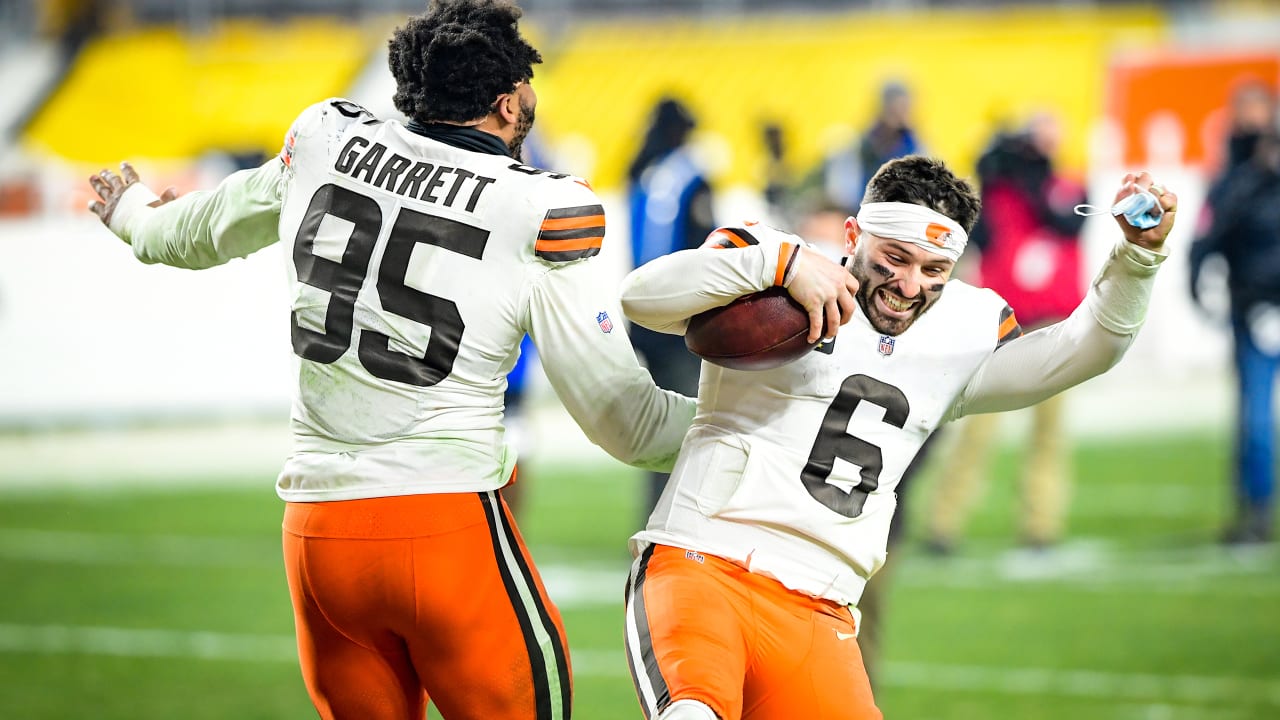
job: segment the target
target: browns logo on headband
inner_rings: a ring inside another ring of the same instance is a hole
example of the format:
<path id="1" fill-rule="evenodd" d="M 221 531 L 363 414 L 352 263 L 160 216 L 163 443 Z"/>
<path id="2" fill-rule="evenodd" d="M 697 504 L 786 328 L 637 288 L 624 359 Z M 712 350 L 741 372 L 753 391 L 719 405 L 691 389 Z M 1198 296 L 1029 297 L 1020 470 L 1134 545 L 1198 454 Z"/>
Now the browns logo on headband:
<path id="1" fill-rule="evenodd" d="M 932 252 L 956 261 L 964 250 L 968 240 L 967 233 L 953 220 L 929 208 L 911 203 L 893 202 L 863 203 L 857 215 L 857 221 L 863 230 L 877 236 L 910 242 Z"/>

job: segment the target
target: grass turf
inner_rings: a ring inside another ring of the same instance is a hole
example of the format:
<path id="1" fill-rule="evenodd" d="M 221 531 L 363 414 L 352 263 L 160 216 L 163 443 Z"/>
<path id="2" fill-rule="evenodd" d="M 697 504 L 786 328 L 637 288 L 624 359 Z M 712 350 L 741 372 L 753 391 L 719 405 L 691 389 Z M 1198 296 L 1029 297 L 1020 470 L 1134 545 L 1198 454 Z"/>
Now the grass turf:
<path id="1" fill-rule="evenodd" d="M 888 565 L 889 606 L 877 695 L 886 717 L 958 720 L 969 718 L 1105 718 L 1149 720 L 1280 717 L 1280 559 L 1272 548 L 1229 552 L 1213 544 L 1227 505 L 1225 438 L 1184 436 L 1078 446 L 1069 541 L 1049 554 L 1027 553 L 1014 543 L 1016 453 L 1002 451 L 993 467 L 991 487 L 956 555 L 940 559 L 923 554 L 915 537 L 939 468 L 926 473 L 905 499 L 909 534 Z M 0 718 L 314 718 L 291 653 L 292 621 L 279 553 L 280 504 L 265 476 L 260 482 L 230 477 L 224 486 L 164 490 L 108 484 L 96 489 L 0 492 Z M 594 586 L 559 596 L 576 662 L 575 717 L 584 720 L 641 717 L 621 658 L 621 594 L 628 563 L 624 541 L 640 518 L 641 476 L 616 464 L 580 469 L 545 461 L 522 472 L 528 498 L 521 514 L 522 530 L 553 588 L 565 574 Z"/>

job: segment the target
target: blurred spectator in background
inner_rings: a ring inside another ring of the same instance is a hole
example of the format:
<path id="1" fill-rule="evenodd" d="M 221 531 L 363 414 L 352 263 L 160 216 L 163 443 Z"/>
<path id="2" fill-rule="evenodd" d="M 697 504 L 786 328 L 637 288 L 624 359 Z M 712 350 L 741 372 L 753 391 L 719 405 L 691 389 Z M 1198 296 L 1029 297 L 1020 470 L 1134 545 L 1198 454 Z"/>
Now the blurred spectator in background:
<path id="1" fill-rule="evenodd" d="M 1002 295 L 1016 312 L 1018 321 L 1028 332 L 1063 320 L 1078 306 L 1084 295 L 1081 279 L 1082 249 L 1079 236 L 1085 218 L 1074 213 L 1074 206 L 1085 201 L 1084 187 L 1059 175 L 1052 164 L 1062 136 L 1059 122 L 1052 114 L 1035 115 L 1019 133 L 999 132 L 977 163 L 983 212 L 970 241 L 980 252 L 980 283 Z M 1056 395 L 1034 406 L 1030 439 L 1021 479 L 1021 541 L 1029 547 L 1046 547 L 1061 539 L 1069 492 L 1068 454 L 1062 424 L 1063 394 Z M 930 507 L 927 544 L 934 552 L 947 553 L 954 547 L 988 473 L 990 451 L 999 419 L 997 415 L 976 415 L 966 419 L 945 476 L 938 485 Z"/>
<path id="2" fill-rule="evenodd" d="M 782 126 L 776 122 L 770 121 L 761 125 L 761 137 L 765 152 L 764 183 L 763 196 L 774 225 L 790 225 L 793 218 L 791 195 L 793 182 L 786 156 L 786 147 Z M 846 213 L 840 220 L 841 226 Z M 828 206 L 832 203 L 821 203 Z M 801 237 L 806 237 L 802 232 Z"/>
<path id="3" fill-rule="evenodd" d="M 1206 257 L 1216 254 L 1224 258 L 1229 272 L 1230 322 L 1234 340 L 1234 359 L 1239 391 L 1235 461 L 1236 512 L 1223 534 L 1226 543 L 1270 542 L 1273 538 L 1275 421 L 1273 405 L 1275 376 L 1280 364 L 1280 130 L 1277 126 L 1276 98 L 1272 89 L 1258 82 L 1242 86 L 1234 96 L 1226 167 L 1209 191 L 1200 225 L 1200 234 L 1191 247 L 1191 291 L 1199 303 L 1198 280 Z"/>
<path id="4" fill-rule="evenodd" d="M 638 267 L 657 257 L 676 251 L 700 246 L 714 229 L 712 189 L 688 142 L 696 122 L 690 110 L 678 100 L 668 97 L 660 100 L 652 111 L 642 144 L 628 172 L 633 266 Z M 632 344 L 645 361 L 658 387 L 690 396 L 696 395 L 701 361 L 689 352 L 681 336 L 656 332 L 634 324 L 630 328 Z M 668 478 L 667 473 L 651 472 L 643 512 L 646 517 L 656 504 Z"/>
<path id="5" fill-rule="evenodd" d="M 39 12 L 40 31 L 44 36 L 58 39 L 65 60 L 69 61 L 82 48 L 86 41 L 103 31 L 108 24 L 108 9 L 102 0 L 46 0 L 35 5 Z"/>
<path id="6" fill-rule="evenodd" d="M 806 188 L 820 187 L 828 200 L 841 206 L 856 208 L 860 205 L 866 184 L 879 168 L 889 160 L 907 155 L 923 153 L 923 149 L 911 127 L 912 100 L 908 87 L 897 81 L 887 83 L 881 88 L 879 110 L 872 125 L 860 138 L 857 143 L 834 152 L 825 159 L 816 171 L 806 178 L 803 184 Z"/>

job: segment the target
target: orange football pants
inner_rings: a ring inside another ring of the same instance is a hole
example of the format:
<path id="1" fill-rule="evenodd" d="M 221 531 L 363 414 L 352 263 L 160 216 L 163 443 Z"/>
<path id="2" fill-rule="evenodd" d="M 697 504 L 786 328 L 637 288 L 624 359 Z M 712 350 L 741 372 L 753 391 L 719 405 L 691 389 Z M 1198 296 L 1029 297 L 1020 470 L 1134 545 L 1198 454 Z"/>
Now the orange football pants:
<path id="1" fill-rule="evenodd" d="M 822 718 L 826 720 L 881 720 L 883 716 L 875 704 L 855 635 L 855 621 L 846 607 L 789 590 L 776 581 L 718 557 L 657 544 L 646 549 L 633 566 L 627 589 L 626 646 L 629 666 L 645 717 L 652 719 L 677 700 L 688 699 L 704 702 L 723 720 L 794 720 L 798 718 Z"/>
<path id="2" fill-rule="evenodd" d="M 429 698 L 446 720 L 568 720 L 572 691 L 567 646 L 560 614 L 550 600 L 500 494 L 495 492 L 438 494 L 313 503 L 287 503 L 283 523 L 284 560 L 294 611 L 302 675 L 314 704 L 324 720 L 422 720 Z"/>

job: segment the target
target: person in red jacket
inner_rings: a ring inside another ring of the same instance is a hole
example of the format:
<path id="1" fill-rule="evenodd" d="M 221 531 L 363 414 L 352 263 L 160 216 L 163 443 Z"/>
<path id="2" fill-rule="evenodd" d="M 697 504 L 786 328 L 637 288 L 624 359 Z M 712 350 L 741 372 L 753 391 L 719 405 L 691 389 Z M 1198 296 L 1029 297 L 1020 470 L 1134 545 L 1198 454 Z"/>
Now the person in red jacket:
<path id="1" fill-rule="evenodd" d="M 970 241 L 980 250 L 980 284 L 997 292 L 1009 302 L 1026 332 L 1058 322 L 1068 316 L 1083 298 L 1081 230 L 1085 218 L 1072 212 L 1085 198 L 1084 188 L 1055 170 L 1053 162 L 1061 137 L 1059 121 L 1047 112 L 1034 116 L 1020 132 L 998 134 L 978 162 L 983 212 Z M 1062 427 L 1063 395 L 1057 395 L 1036 406 L 1021 481 L 1021 541 L 1029 547 L 1054 545 L 1062 535 L 1069 492 L 1069 471 Z M 934 551 L 945 553 L 954 547 L 988 470 L 987 461 L 999 418 L 994 414 L 971 417 L 961 431 L 946 481 L 938 486 L 929 514 L 927 545 Z"/>

